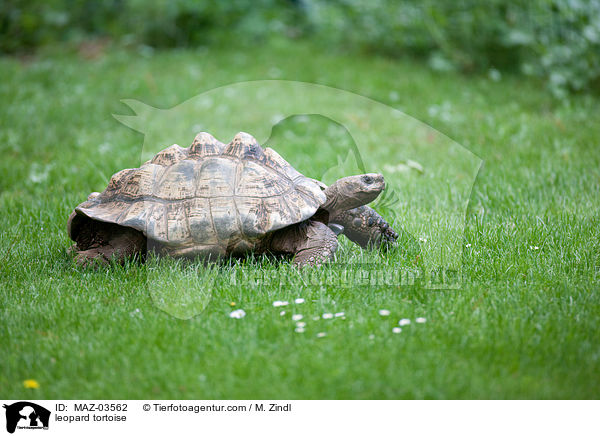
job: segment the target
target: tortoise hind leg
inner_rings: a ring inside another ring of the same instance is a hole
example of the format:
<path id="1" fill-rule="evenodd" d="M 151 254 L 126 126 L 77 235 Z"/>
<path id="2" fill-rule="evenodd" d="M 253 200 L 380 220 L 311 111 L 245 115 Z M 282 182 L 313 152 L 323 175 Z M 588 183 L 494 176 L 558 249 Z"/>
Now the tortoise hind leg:
<path id="1" fill-rule="evenodd" d="M 76 254 L 76 262 L 80 265 L 85 266 L 97 261 L 104 264 L 108 264 L 112 260 L 121 263 L 127 258 L 137 255 L 143 256 L 146 252 L 146 238 L 142 233 L 134 229 L 113 224 L 90 220 L 87 224 L 90 227 L 80 233 L 81 237 L 77 239 L 77 244 L 73 247 Z"/>
<path id="2" fill-rule="evenodd" d="M 337 239 L 335 233 L 324 224 L 317 221 L 307 221 L 299 224 L 282 229 L 276 232 L 270 242 L 270 250 L 279 253 L 295 254 L 294 264 L 300 268 L 307 266 L 317 266 L 333 259 L 337 246 Z"/>

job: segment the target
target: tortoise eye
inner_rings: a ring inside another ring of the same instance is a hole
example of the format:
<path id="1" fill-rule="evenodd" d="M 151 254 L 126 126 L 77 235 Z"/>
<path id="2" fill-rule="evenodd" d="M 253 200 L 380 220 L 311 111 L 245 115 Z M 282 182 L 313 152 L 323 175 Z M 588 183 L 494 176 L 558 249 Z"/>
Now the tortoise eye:
<path id="1" fill-rule="evenodd" d="M 367 184 L 373 183 L 371 182 L 373 181 L 371 177 L 367 175 L 366 175 L 362 177 L 363 182 Z"/>

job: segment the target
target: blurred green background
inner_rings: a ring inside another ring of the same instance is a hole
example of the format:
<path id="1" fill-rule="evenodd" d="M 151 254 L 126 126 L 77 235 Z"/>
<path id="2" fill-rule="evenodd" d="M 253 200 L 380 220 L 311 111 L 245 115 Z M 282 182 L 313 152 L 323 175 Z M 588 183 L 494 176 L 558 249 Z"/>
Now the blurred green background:
<path id="1" fill-rule="evenodd" d="M 396 58 L 407 56 L 421 59 L 435 70 L 458 70 L 467 73 L 484 71 L 494 78 L 505 71 L 541 77 L 555 96 L 563 97 L 570 92 L 597 91 L 600 87 L 600 0 L 459 0 L 455 1 L 435 0 L 369 0 L 234 0 L 219 2 L 184 0 L 105 0 L 12 0 L 0 2 L 0 53 L 28 53 L 37 48 L 61 42 L 75 43 L 94 38 L 125 45 L 134 45 L 146 50 L 154 48 L 263 43 L 272 38 L 310 38 L 329 50 L 370 52 Z"/>

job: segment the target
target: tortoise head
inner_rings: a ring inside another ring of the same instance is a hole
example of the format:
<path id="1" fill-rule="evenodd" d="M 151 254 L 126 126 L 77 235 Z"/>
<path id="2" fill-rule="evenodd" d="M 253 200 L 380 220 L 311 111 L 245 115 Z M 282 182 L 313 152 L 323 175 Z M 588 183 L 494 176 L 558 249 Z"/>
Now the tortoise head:
<path id="1" fill-rule="evenodd" d="M 327 201 L 321 208 L 326 210 L 331 213 L 334 213 L 355 208 L 369 203 L 374 200 L 385 188 L 385 184 L 384 177 L 380 174 L 372 173 L 341 178 L 325 190 Z"/>

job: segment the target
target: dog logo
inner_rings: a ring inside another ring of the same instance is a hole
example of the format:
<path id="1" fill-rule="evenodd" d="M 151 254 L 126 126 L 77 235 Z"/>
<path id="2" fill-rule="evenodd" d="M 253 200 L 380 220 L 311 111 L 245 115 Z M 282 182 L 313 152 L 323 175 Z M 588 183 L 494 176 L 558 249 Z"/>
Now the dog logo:
<path id="1" fill-rule="evenodd" d="M 50 416 L 51 412 L 43 407 L 31 402 L 22 401 L 7 405 L 2 405 L 6 410 L 6 428 L 9 433 L 14 433 L 16 429 L 48 429 Z"/>

